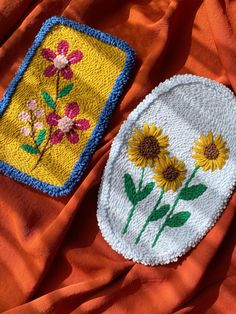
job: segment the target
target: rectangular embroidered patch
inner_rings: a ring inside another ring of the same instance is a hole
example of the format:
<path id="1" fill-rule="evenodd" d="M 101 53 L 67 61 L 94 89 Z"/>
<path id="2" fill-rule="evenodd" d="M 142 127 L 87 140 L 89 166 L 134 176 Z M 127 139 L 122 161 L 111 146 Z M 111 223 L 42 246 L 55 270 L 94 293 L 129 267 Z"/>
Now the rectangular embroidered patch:
<path id="1" fill-rule="evenodd" d="M 112 112 L 120 97 L 134 63 L 134 52 L 125 42 L 115 37 L 62 17 L 52 17 L 45 22 L 0 103 L 0 171 L 11 178 L 29 185 L 53 196 L 60 196 L 68 194 L 79 180 L 86 165 L 105 129 Z"/>

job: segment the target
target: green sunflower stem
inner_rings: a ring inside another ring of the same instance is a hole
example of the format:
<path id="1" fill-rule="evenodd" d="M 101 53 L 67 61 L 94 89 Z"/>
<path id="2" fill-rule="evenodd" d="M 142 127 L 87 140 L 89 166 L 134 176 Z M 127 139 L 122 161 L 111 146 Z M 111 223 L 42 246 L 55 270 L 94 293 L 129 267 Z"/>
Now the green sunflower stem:
<path id="1" fill-rule="evenodd" d="M 163 231 L 166 226 L 166 224 L 169 218 L 170 218 L 174 211 L 180 199 L 180 194 L 182 190 L 188 187 L 191 181 L 192 181 L 200 167 L 198 166 L 197 168 L 196 166 L 189 178 L 186 182 L 185 184 L 178 194 L 175 200 L 171 210 L 170 211 L 167 215 L 165 221 L 162 225 L 157 234 L 152 244 L 152 249 L 155 246 L 161 235 Z"/>
<path id="2" fill-rule="evenodd" d="M 133 216 L 134 212 L 136 208 L 136 204 L 134 204 L 131 209 L 128 216 L 126 224 L 123 230 L 123 234 L 125 234 L 127 232 L 128 228 Z"/>
<path id="3" fill-rule="evenodd" d="M 124 228 L 123 229 L 122 233 L 125 234 L 127 232 L 128 228 L 133 216 L 134 212 L 136 208 L 137 203 L 134 203 L 132 207 L 129 212 L 126 224 Z M 139 181 L 138 189 L 137 193 L 139 193 L 141 190 L 143 182 L 144 176 L 145 168 L 142 168 L 142 172 L 141 177 Z"/>
<path id="4" fill-rule="evenodd" d="M 196 166 L 189 178 L 186 182 L 183 188 L 183 189 L 189 186 L 190 182 L 192 181 L 195 176 L 197 172 L 200 168 L 198 165 L 197 168 Z"/>
<path id="5" fill-rule="evenodd" d="M 140 240 L 142 235 L 149 223 L 149 219 L 147 219 L 140 232 L 137 238 L 136 239 L 135 244 L 138 244 Z"/>
<path id="6" fill-rule="evenodd" d="M 138 244 L 142 236 L 142 235 L 146 229 L 146 228 L 148 225 L 150 221 L 150 217 L 151 217 L 153 212 L 157 209 L 161 202 L 164 194 L 164 189 L 162 189 L 161 193 L 158 199 L 156 204 L 149 215 L 140 232 L 137 238 L 136 239 L 135 244 Z"/>
<path id="7" fill-rule="evenodd" d="M 142 172 L 140 181 L 139 182 L 138 191 L 139 193 L 142 187 L 144 176 L 145 168 L 142 168 Z"/>

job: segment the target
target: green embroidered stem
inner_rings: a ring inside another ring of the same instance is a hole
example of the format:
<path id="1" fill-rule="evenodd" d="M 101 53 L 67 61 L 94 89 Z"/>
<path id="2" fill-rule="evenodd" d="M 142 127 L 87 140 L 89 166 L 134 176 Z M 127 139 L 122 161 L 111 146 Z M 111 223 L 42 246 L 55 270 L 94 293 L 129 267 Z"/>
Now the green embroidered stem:
<path id="1" fill-rule="evenodd" d="M 188 188 L 189 185 L 191 181 L 192 181 L 200 167 L 196 167 L 193 171 L 189 178 L 186 182 L 184 186 L 180 191 L 175 200 L 171 210 L 170 211 L 166 217 L 165 221 L 162 225 L 157 234 L 152 244 L 152 246 L 153 248 L 156 244 L 161 234 L 166 226 L 167 221 L 173 213 L 178 203 L 181 198 L 180 197 L 181 193 L 184 189 Z"/>
<path id="2" fill-rule="evenodd" d="M 49 133 L 45 144 L 36 162 L 36 163 L 32 169 L 33 171 L 37 167 L 43 156 L 46 152 L 48 150 L 48 146 L 52 133 L 53 128 L 54 127 L 50 126 L 49 131 Z M 52 113 L 55 113 L 56 111 L 56 107 L 58 98 L 59 90 L 59 77 L 60 79 L 59 71 L 57 72 L 56 81 L 56 90 L 55 105 L 53 109 Z"/>
<path id="3" fill-rule="evenodd" d="M 133 216 L 134 212 L 136 208 L 137 202 L 135 202 L 132 207 L 128 215 L 127 221 L 125 227 L 123 229 L 122 233 L 125 234 L 127 232 L 128 228 Z M 143 168 L 142 171 L 141 177 L 139 182 L 138 189 L 137 193 L 139 193 L 141 190 L 143 182 L 145 168 Z"/>
<path id="4" fill-rule="evenodd" d="M 197 172 L 200 168 L 201 167 L 195 167 L 195 168 L 192 173 L 188 180 L 186 182 L 183 188 L 183 189 L 189 186 L 189 184 L 195 176 Z"/>
<path id="5" fill-rule="evenodd" d="M 35 118 L 33 114 L 33 112 L 31 109 L 30 114 L 30 120 L 29 125 L 30 123 L 31 133 L 32 137 L 35 147 L 38 151 L 40 153 L 39 145 L 37 144 L 35 132 L 34 121 L 35 123 Z"/>
<path id="6" fill-rule="evenodd" d="M 142 171 L 141 178 L 139 182 L 138 191 L 139 192 L 140 192 L 142 187 L 144 175 L 145 168 L 143 168 Z"/>
<path id="7" fill-rule="evenodd" d="M 141 230 L 137 238 L 136 239 L 135 244 L 139 244 L 138 243 L 140 240 L 143 233 L 148 225 L 150 221 L 151 215 L 152 217 L 153 212 L 155 212 L 162 200 L 164 193 L 164 188 L 163 190 L 162 188 L 161 193 L 158 199 L 156 204 L 148 217 Z"/>
<path id="8" fill-rule="evenodd" d="M 127 231 L 133 215 L 136 207 L 136 203 L 135 205 L 134 203 L 129 213 L 126 224 L 124 228 L 122 233 L 125 234 Z"/>

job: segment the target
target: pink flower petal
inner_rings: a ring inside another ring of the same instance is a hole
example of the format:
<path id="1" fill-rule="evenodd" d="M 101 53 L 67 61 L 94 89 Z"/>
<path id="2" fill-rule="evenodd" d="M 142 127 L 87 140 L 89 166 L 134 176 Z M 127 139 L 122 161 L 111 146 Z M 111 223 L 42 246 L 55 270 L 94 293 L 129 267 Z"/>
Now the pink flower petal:
<path id="1" fill-rule="evenodd" d="M 88 129 L 90 127 L 90 123 L 89 120 L 85 119 L 79 119 L 74 122 L 74 127 L 78 129 L 83 131 Z"/>
<path id="2" fill-rule="evenodd" d="M 55 75 L 55 74 L 57 71 L 56 67 L 53 65 L 49 65 L 44 71 L 44 75 L 47 77 L 51 77 L 51 76 Z"/>
<path id="3" fill-rule="evenodd" d="M 75 64 L 79 62 L 83 57 L 83 55 L 81 51 L 77 50 L 74 51 L 68 55 L 67 59 L 68 59 L 71 64 Z"/>
<path id="4" fill-rule="evenodd" d="M 43 128 L 43 123 L 42 122 L 38 122 L 34 124 L 36 130 L 39 130 Z"/>
<path id="5" fill-rule="evenodd" d="M 29 136 L 31 132 L 29 128 L 24 126 L 21 128 L 21 133 L 25 136 Z"/>
<path id="6" fill-rule="evenodd" d="M 22 111 L 19 115 L 19 117 L 23 122 L 27 122 L 30 121 L 30 115 L 26 112 Z"/>
<path id="7" fill-rule="evenodd" d="M 61 117 L 58 115 L 54 113 L 49 113 L 46 118 L 47 123 L 52 126 L 56 126 L 58 125 L 58 121 Z"/>
<path id="8" fill-rule="evenodd" d="M 61 130 L 57 129 L 59 130 L 57 130 L 51 135 L 50 140 L 53 145 L 60 143 L 62 141 L 64 134 Z"/>
<path id="9" fill-rule="evenodd" d="M 80 109 L 78 104 L 76 103 L 78 102 L 71 102 L 69 103 L 68 103 L 65 109 L 65 115 L 70 118 L 72 119 L 72 118 L 76 117 L 79 113 Z"/>
<path id="10" fill-rule="evenodd" d="M 58 52 L 58 54 L 60 54 L 66 56 L 67 53 L 69 48 L 69 43 L 65 40 L 61 40 L 58 44 L 57 48 Z"/>
<path id="11" fill-rule="evenodd" d="M 78 143 L 79 139 L 79 135 L 74 131 L 72 131 L 68 133 L 67 132 L 66 136 L 69 141 L 73 144 L 74 144 Z"/>
<path id="12" fill-rule="evenodd" d="M 43 117 L 44 113 L 44 109 L 40 108 L 38 108 L 34 111 L 34 115 L 36 118 L 40 118 Z"/>
<path id="13" fill-rule="evenodd" d="M 60 70 L 62 75 L 66 80 L 70 80 L 73 76 L 73 72 L 70 67 L 71 66 L 66 66 L 66 67 Z"/>
<path id="14" fill-rule="evenodd" d="M 49 61 L 53 61 L 55 59 L 56 55 L 54 51 L 49 48 L 43 48 L 41 52 L 42 55 L 45 59 Z"/>
<path id="15" fill-rule="evenodd" d="M 37 101 L 33 99 L 32 100 L 28 100 L 26 104 L 27 104 L 27 107 L 31 110 L 35 110 L 37 107 Z"/>

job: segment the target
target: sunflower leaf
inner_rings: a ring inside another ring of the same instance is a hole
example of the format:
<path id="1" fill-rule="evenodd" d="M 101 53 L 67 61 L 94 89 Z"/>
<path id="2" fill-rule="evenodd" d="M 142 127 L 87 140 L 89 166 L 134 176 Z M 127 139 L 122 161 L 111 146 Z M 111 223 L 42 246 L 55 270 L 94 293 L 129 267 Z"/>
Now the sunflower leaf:
<path id="1" fill-rule="evenodd" d="M 136 194 L 136 190 L 135 185 L 132 178 L 130 174 L 126 173 L 125 172 L 124 178 L 125 190 L 128 197 L 132 204 L 137 204 Z"/>
<path id="2" fill-rule="evenodd" d="M 65 96 L 70 93 L 70 92 L 72 89 L 74 85 L 75 84 L 71 83 L 62 88 L 58 94 L 58 98 L 61 98 Z"/>
<path id="3" fill-rule="evenodd" d="M 44 90 L 42 90 L 41 94 L 44 100 L 49 107 L 54 109 L 56 105 L 55 101 L 53 99 L 49 93 L 48 93 Z"/>
<path id="4" fill-rule="evenodd" d="M 36 138 L 36 144 L 39 146 L 42 144 L 45 139 L 46 135 L 46 129 L 41 129 L 43 130 L 40 130 Z"/>
<path id="5" fill-rule="evenodd" d="M 40 151 L 36 148 L 28 144 L 23 144 L 25 145 L 21 145 L 20 148 L 26 152 L 30 154 L 38 154 L 39 152 Z"/>
<path id="6" fill-rule="evenodd" d="M 166 215 L 170 208 L 170 205 L 169 204 L 161 206 L 158 210 L 153 211 L 149 217 L 149 221 L 157 221 L 157 220 L 162 218 Z"/>
<path id="7" fill-rule="evenodd" d="M 206 191 L 207 187 L 207 186 L 203 184 L 199 184 L 197 185 L 191 185 L 193 186 L 183 188 L 179 195 L 179 198 L 187 201 L 197 199 L 199 197 Z"/>
<path id="8" fill-rule="evenodd" d="M 137 192 L 136 200 L 137 198 L 137 202 L 141 201 L 147 197 L 152 191 L 155 185 L 155 183 L 153 182 L 148 183 L 138 194 Z"/>
<path id="9" fill-rule="evenodd" d="M 191 213 L 187 211 L 183 211 L 175 214 L 171 217 L 166 220 L 165 225 L 171 227 L 171 228 L 180 227 L 184 225 L 190 217 L 191 215 Z"/>

